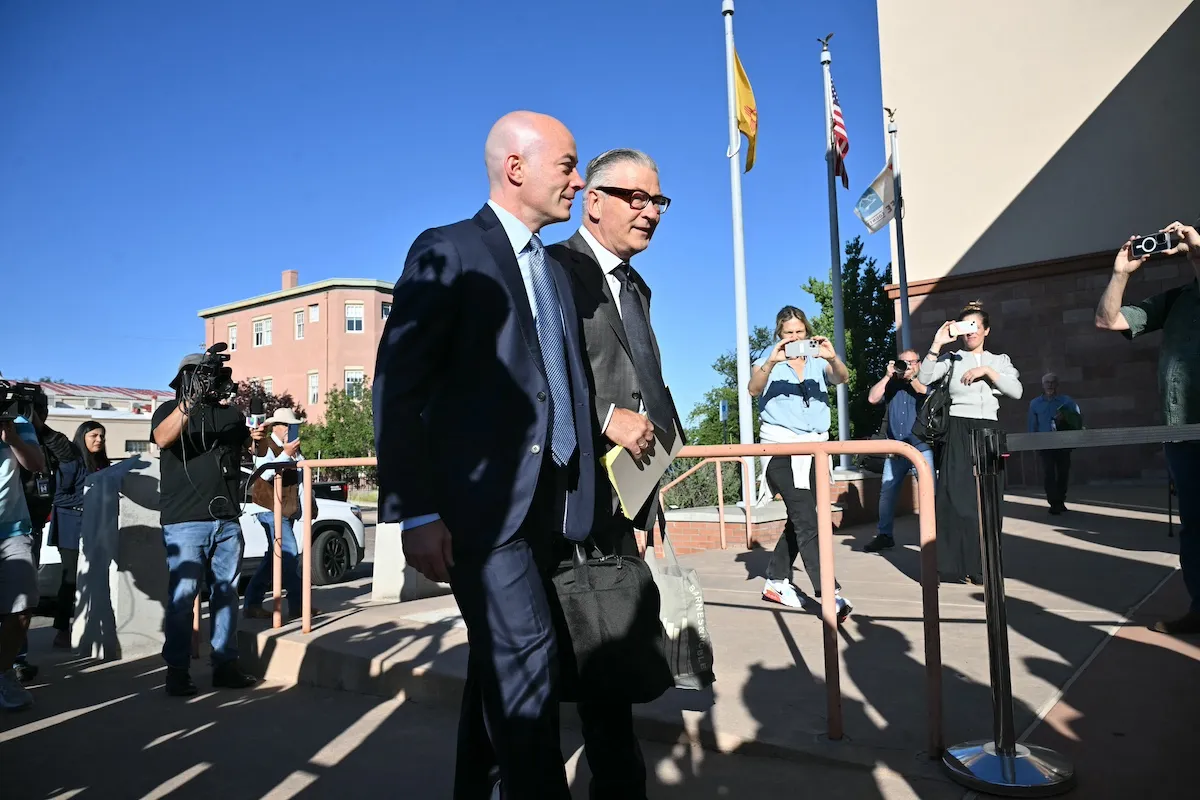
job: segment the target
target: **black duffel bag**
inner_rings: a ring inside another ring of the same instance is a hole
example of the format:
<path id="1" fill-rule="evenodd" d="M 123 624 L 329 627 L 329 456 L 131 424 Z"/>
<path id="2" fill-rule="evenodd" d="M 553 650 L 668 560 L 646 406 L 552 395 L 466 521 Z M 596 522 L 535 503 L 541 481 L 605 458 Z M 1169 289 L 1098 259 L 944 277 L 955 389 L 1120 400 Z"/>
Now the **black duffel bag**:
<path id="1" fill-rule="evenodd" d="M 674 677 L 664 649 L 664 632 L 660 618 L 660 597 L 648 565 L 641 558 L 625 556 L 589 556 L 583 544 L 576 544 L 573 560 L 560 565 L 553 580 L 562 616 L 559 623 L 560 700 L 570 702 L 585 700 L 640 703 L 653 701 L 674 685 Z"/>

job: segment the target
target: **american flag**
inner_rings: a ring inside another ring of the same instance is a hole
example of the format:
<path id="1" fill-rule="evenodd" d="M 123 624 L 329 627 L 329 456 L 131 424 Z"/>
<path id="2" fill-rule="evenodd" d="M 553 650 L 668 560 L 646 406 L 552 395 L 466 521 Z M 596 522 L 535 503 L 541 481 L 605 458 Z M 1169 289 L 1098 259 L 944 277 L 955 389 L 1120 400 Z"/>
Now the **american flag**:
<path id="1" fill-rule="evenodd" d="M 834 176 L 841 176 L 843 188 L 849 188 L 849 179 L 844 160 L 849 151 L 850 144 L 836 89 L 831 78 L 832 102 L 832 134 L 834 150 Z"/>

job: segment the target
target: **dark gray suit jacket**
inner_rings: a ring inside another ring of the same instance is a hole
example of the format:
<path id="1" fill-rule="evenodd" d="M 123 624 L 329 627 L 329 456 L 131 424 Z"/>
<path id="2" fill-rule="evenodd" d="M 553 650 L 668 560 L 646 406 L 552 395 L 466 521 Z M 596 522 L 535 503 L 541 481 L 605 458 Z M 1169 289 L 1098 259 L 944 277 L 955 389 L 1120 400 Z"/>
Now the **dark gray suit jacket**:
<path id="1" fill-rule="evenodd" d="M 619 299 L 613 297 L 604 273 L 586 239 L 577 231 L 569 240 L 547 247 L 547 253 L 565 268 L 571 279 L 575 304 L 580 319 L 585 356 L 584 365 L 593 394 L 596 453 L 600 457 L 614 445 L 600 433 L 611 407 L 638 411 L 641 404 L 640 387 L 618 305 Z M 604 469 L 597 468 L 596 523 L 615 517 L 624 519 L 619 510 L 614 511 L 616 496 Z M 657 496 L 656 491 L 632 522 L 640 529 L 652 528 Z M 631 274 L 648 321 L 651 295 L 649 287 L 634 268 Z M 651 340 L 658 369 L 661 375 L 661 354 L 651 325 Z M 672 413 L 682 432 L 682 427 L 672 399 Z"/>

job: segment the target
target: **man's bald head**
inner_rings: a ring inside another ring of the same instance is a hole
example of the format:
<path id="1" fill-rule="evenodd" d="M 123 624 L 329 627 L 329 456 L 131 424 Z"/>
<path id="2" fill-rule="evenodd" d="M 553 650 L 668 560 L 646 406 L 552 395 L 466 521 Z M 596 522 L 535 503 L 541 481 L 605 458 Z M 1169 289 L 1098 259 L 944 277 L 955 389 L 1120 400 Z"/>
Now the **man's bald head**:
<path id="1" fill-rule="evenodd" d="M 491 199 L 516 216 L 536 233 L 543 226 L 552 222 L 570 219 L 571 199 L 584 183 L 576 171 L 577 157 L 575 142 L 570 132 L 562 122 L 548 115 L 527 111 L 514 111 L 503 116 L 493 125 L 485 143 L 485 159 Z"/>

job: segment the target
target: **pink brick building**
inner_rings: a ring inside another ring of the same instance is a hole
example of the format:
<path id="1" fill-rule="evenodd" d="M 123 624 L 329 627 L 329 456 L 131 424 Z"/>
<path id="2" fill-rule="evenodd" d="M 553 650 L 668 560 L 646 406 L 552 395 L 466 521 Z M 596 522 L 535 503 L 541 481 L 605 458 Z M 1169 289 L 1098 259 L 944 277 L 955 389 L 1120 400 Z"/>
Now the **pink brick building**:
<path id="1" fill-rule="evenodd" d="M 221 341 L 227 342 L 235 379 L 255 379 L 272 393 L 290 392 L 313 422 L 323 419 L 327 392 L 335 388 L 353 393 L 372 381 L 376 350 L 391 304 L 393 285 L 383 281 L 363 279 L 330 279 L 299 286 L 297 270 L 283 271 L 281 291 L 202 310 L 197 314 L 204 320 L 206 345 Z"/>

